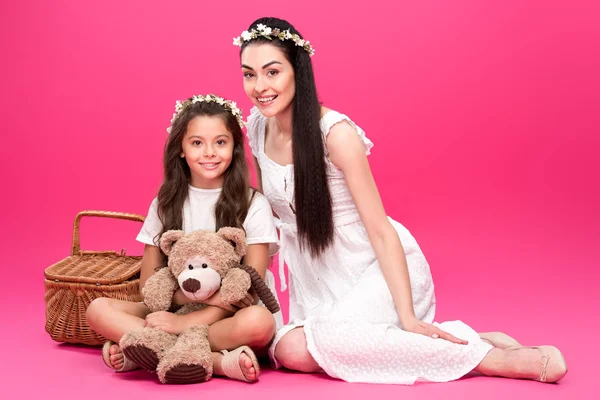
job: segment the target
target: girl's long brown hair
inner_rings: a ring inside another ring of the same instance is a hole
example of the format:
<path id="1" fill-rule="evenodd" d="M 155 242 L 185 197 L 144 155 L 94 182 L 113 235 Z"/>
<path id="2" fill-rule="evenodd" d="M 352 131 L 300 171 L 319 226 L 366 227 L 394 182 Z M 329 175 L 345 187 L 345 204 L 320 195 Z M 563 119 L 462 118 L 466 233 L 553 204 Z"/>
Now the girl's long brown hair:
<path id="1" fill-rule="evenodd" d="M 165 146 L 163 163 L 164 167 L 164 179 L 158 194 L 158 216 L 162 224 L 162 229 L 157 238 L 170 229 L 183 229 L 183 209 L 184 203 L 188 196 L 188 186 L 190 179 L 190 170 L 185 159 L 180 156 L 182 149 L 182 144 L 189 122 L 196 117 L 205 116 L 221 118 L 232 135 L 234 142 L 233 154 L 231 163 L 224 175 L 223 187 L 215 207 L 216 229 L 226 226 L 241 228 L 246 216 L 255 192 L 250 193 L 248 166 L 245 155 L 243 134 L 235 116 L 221 105 L 214 102 L 197 102 L 188 105 L 180 112 L 173 123 Z"/>

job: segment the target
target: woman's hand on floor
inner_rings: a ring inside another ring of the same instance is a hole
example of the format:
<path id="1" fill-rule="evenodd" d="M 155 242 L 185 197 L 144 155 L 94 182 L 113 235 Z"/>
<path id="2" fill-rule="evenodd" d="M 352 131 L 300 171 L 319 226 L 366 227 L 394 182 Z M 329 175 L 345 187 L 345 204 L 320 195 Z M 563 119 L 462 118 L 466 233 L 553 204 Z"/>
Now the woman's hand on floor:
<path id="1" fill-rule="evenodd" d="M 408 323 L 403 323 L 404 330 L 414 333 L 420 334 L 431 337 L 435 339 L 440 338 L 457 344 L 461 344 L 465 345 L 468 344 L 468 341 L 460 339 L 446 332 L 431 324 L 421 321 L 415 318 L 407 322 Z"/>

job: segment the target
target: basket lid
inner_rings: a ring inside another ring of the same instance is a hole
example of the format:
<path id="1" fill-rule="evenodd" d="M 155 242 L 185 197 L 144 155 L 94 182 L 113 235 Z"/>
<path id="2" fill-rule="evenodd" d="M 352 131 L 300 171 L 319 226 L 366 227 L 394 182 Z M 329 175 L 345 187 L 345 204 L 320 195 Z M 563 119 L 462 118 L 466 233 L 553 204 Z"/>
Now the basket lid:
<path id="1" fill-rule="evenodd" d="M 121 283 L 133 277 L 141 271 L 141 256 L 127 256 L 114 252 L 81 252 L 81 254 L 70 256 L 47 268 L 44 273 L 46 279 L 57 281 L 98 284 L 103 284 L 108 285 Z"/>

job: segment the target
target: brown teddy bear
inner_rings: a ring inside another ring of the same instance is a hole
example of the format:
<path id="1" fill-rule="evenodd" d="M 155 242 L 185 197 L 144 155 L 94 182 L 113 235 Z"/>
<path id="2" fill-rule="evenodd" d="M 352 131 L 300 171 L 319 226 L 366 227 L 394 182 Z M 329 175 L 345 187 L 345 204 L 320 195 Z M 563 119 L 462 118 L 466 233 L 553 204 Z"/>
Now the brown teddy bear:
<path id="1" fill-rule="evenodd" d="M 220 297 L 224 304 L 236 303 L 246 297 L 250 289 L 254 290 L 265 306 L 273 313 L 279 311 L 279 305 L 272 292 L 252 267 L 239 264 L 246 251 L 245 234 L 243 230 L 237 228 L 225 227 L 216 232 L 200 230 L 187 234 L 179 230 L 166 231 L 160 238 L 160 247 L 168 257 L 168 267 L 158 270 L 146 282 L 142 291 L 145 303 L 152 312 L 169 310 L 174 292 L 180 287 L 186 296 L 196 301 L 184 306 L 175 313 L 183 315 L 205 307 L 201 302 L 211 296 L 220 288 Z M 120 346 L 125 356 L 139 366 L 151 371 L 156 371 L 161 382 L 166 383 L 196 383 L 209 380 L 213 371 L 211 351 L 207 336 L 208 325 L 187 328 L 179 336 L 173 335 L 159 329 L 146 327 L 131 332 L 123 336 L 120 342 Z"/>

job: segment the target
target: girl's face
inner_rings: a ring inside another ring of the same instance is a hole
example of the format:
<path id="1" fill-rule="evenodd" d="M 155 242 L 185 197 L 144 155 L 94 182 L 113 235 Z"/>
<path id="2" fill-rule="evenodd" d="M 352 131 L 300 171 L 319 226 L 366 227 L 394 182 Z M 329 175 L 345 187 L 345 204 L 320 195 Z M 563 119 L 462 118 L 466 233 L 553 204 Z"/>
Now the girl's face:
<path id="1" fill-rule="evenodd" d="M 219 188 L 223 186 L 224 174 L 231 163 L 234 146 L 233 136 L 228 130 L 225 123 L 221 118 L 214 116 L 197 116 L 189 122 L 186 133 L 183 139 L 181 157 L 185 158 L 191 172 L 191 185 L 198 188 L 209 189 Z"/>
<path id="2" fill-rule="evenodd" d="M 283 52 L 278 47 L 268 44 L 251 44 L 244 49 L 241 56 L 244 89 L 248 97 L 264 116 L 268 117 L 278 115 L 289 109 L 294 98 L 295 92 L 295 76 L 293 68 Z"/>

